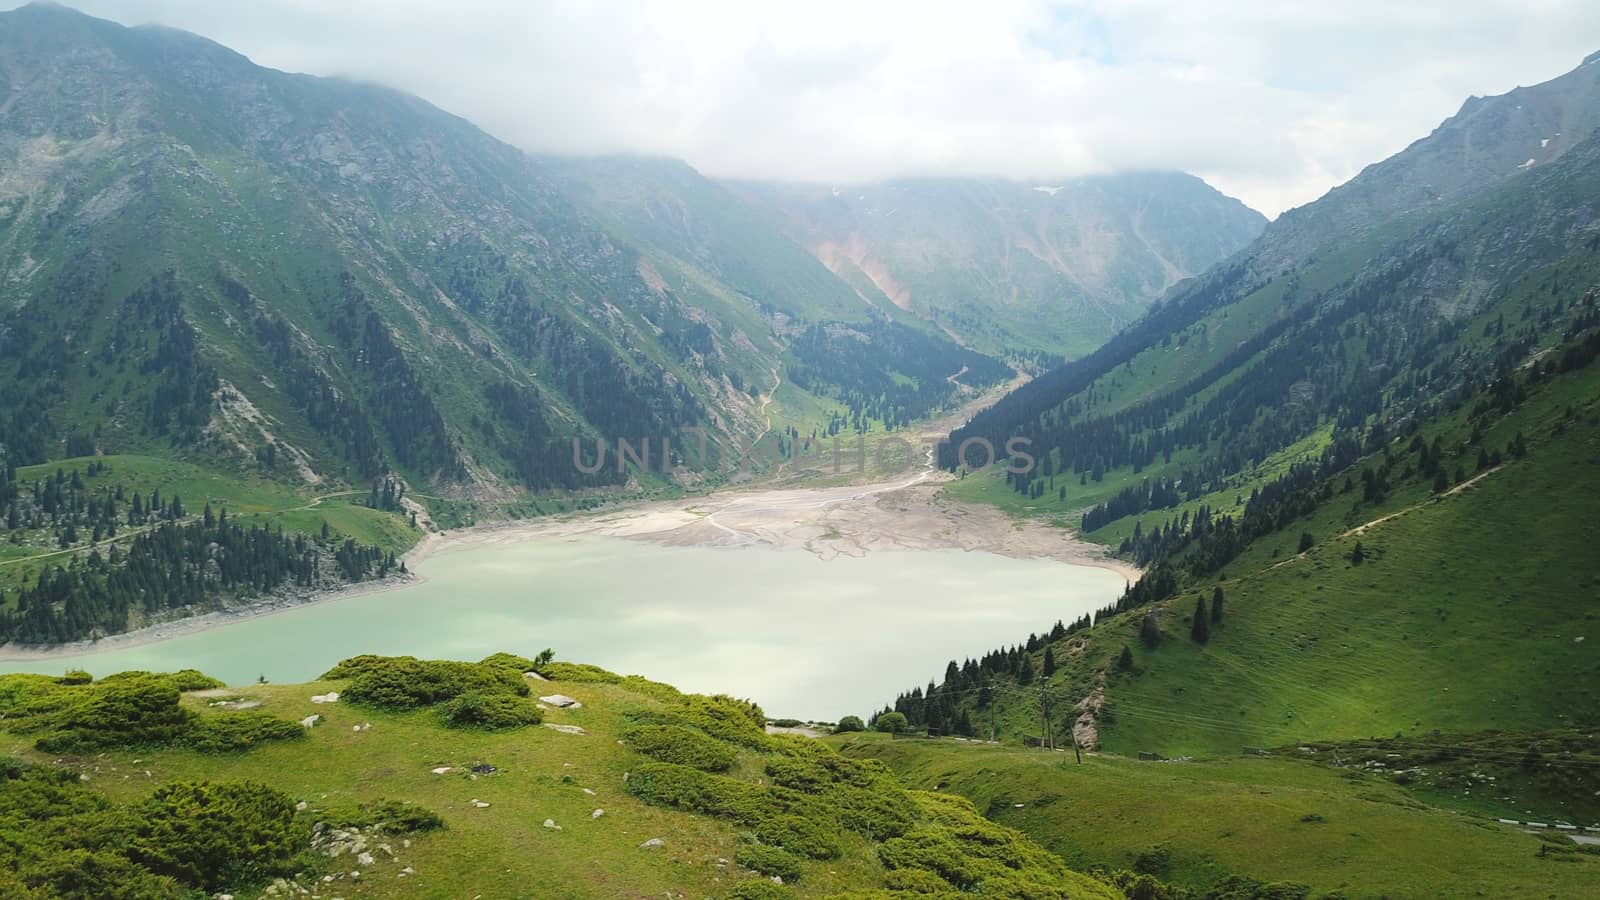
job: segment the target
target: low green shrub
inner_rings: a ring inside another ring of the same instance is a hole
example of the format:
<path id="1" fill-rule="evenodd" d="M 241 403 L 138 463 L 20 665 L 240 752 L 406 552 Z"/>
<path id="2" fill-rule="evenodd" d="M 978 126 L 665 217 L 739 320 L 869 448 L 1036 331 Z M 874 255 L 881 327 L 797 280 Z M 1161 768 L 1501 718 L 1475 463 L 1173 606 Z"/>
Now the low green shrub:
<path id="1" fill-rule="evenodd" d="M 235 880 L 248 880 L 293 872 L 292 859 L 307 842 L 307 832 L 295 822 L 295 803 L 288 795 L 269 786 L 253 782 L 224 783 L 182 782 L 159 787 L 141 809 L 141 819 L 130 849 L 130 857 L 155 872 L 212 892 Z"/>
<path id="2" fill-rule="evenodd" d="M 440 719 L 444 725 L 455 728 L 472 727 L 494 730 L 510 729 L 541 724 L 542 714 L 536 703 L 527 698 L 508 694 L 488 694 L 468 692 L 447 701 L 440 706 Z"/>
<path id="3" fill-rule="evenodd" d="M 737 699 L 724 695 L 685 695 L 677 708 L 685 722 L 718 739 L 762 750 L 770 749 L 774 742 L 765 732 L 766 717 L 758 705 L 750 701 Z"/>
<path id="4" fill-rule="evenodd" d="M 225 683 L 215 678 L 208 676 L 197 670 L 190 668 L 171 673 L 171 677 L 176 684 L 180 692 L 218 689 L 226 687 Z"/>
<path id="5" fill-rule="evenodd" d="M 520 672 L 506 666 L 439 660 L 421 660 L 414 657 L 378 657 L 368 655 L 344 660 L 324 675 L 323 679 L 350 679 L 342 698 L 353 703 L 392 709 L 407 709 L 429 706 L 469 693 L 529 696 L 530 690 Z"/>
<path id="6" fill-rule="evenodd" d="M 841 718 L 834 728 L 834 733 L 847 733 L 862 732 L 866 730 L 865 724 L 860 717 L 852 715 L 848 715 Z"/>
<path id="7" fill-rule="evenodd" d="M 676 703 L 682 700 L 685 695 L 672 685 L 650 680 L 638 675 L 630 675 L 622 678 L 619 684 L 632 691 L 668 703 Z"/>
<path id="8" fill-rule="evenodd" d="M 761 821 L 756 828 L 756 835 L 763 843 L 781 847 L 792 853 L 818 860 L 834 859 L 841 855 L 842 848 L 837 834 L 812 819 L 796 815 L 775 815 Z"/>
<path id="9" fill-rule="evenodd" d="M 735 861 L 739 865 L 764 875 L 781 877 L 785 882 L 793 882 L 801 877 L 801 860 L 794 855 L 780 848 L 756 844 L 742 846 L 735 855 Z"/>
<path id="10" fill-rule="evenodd" d="M 646 725 L 633 728 L 624 733 L 624 738 L 633 749 L 662 762 L 679 764 L 710 772 L 727 772 L 737 759 L 737 752 L 727 744 L 682 727 L 671 725 Z"/>
<path id="11" fill-rule="evenodd" d="M 166 744 L 180 738 L 189 730 L 194 714 L 179 705 L 179 691 L 171 677 L 135 672 L 127 677 L 108 677 L 93 685 L 61 689 L 69 701 L 44 716 L 43 730 L 49 732 L 35 743 L 44 752 L 80 752 L 102 748 Z"/>
<path id="12" fill-rule="evenodd" d="M 498 666 L 514 669 L 519 675 L 536 669 L 537 665 L 534 660 L 519 655 L 503 652 L 497 652 L 479 661 L 479 665 Z"/>
<path id="13" fill-rule="evenodd" d="M 839 785 L 830 789 L 822 799 L 843 827 L 873 840 L 883 840 L 904 835 L 915 825 L 916 808 L 903 789 L 861 788 L 845 785 Z"/>
<path id="14" fill-rule="evenodd" d="M 444 828 L 445 824 L 441 817 L 424 807 L 406 802 L 384 799 L 361 804 L 353 809 L 329 811 L 322 819 L 333 827 L 349 829 L 374 829 L 380 833 L 396 835 L 431 831 Z"/>
<path id="15" fill-rule="evenodd" d="M 633 770 L 627 783 L 628 790 L 641 800 L 661 806 L 728 818 L 747 825 L 755 825 L 774 811 L 773 799 L 768 788 L 728 777 L 710 774 L 688 766 L 672 763 L 653 762 L 640 765 Z"/>
<path id="16" fill-rule="evenodd" d="M 82 685 L 92 683 L 93 677 L 89 672 L 79 669 L 68 670 L 68 671 L 54 680 L 56 684 L 67 686 L 71 686 Z"/>
<path id="17" fill-rule="evenodd" d="M 242 751 L 268 741 L 305 739 L 306 730 L 297 723 L 257 711 L 241 711 L 206 714 L 195 718 L 181 740 L 184 745 L 201 752 L 214 753 Z"/>
<path id="18" fill-rule="evenodd" d="M 919 869 L 894 869 L 885 874 L 885 886 L 890 890 L 910 892 L 916 894 L 933 894 L 951 891 L 951 884 L 932 872 Z"/>

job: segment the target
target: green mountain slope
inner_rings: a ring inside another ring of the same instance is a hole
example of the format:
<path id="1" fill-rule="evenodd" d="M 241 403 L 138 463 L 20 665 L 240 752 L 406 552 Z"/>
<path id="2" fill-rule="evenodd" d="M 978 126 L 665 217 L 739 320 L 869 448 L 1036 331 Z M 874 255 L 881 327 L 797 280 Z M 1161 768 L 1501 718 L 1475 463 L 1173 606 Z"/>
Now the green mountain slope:
<path id="1" fill-rule="evenodd" d="M 378 87 L 277 73 L 196 36 L 158 28 L 127 29 L 57 7 L 31 6 L 6 14 L 0 40 L 6 95 L 0 129 L 0 259 L 9 455 L 24 464 L 62 457 L 69 437 L 83 450 L 185 452 L 246 463 L 270 451 L 291 479 L 363 484 L 386 473 L 457 496 L 496 497 L 517 489 L 571 489 L 621 482 L 647 474 L 608 467 L 588 476 L 573 466 L 570 437 L 676 439 L 684 426 L 706 427 L 711 451 L 701 460 L 698 440 L 676 441 L 670 463 L 714 473 L 736 462 L 738 443 L 766 429 L 758 395 L 771 387 L 795 322 L 866 321 L 868 309 L 824 268 L 685 167 L 662 169 L 682 192 L 697 192 L 690 234 L 649 226 L 623 202 L 585 187 L 572 166 L 533 159 L 418 99 Z"/>
<path id="2" fill-rule="evenodd" d="M 1058 355 L 1077 356 L 1091 351 L 1168 288 L 1238 250 L 1260 233 L 1264 218 L 1193 177 L 1172 172 L 1077 178 L 1053 186 L 970 179 L 920 179 L 845 188 L 741 182 L 728 187 L 757 206 L 871 302 L 892 304 L 930 320 L 987 353 L 1008 353 L 1033 366 Z"/>
<path id="3" fill-rule="evenodd" d="M 933 732 L 1079 740 L 1120 752 L 1208 756 L 1323 741 L 1399 736 L 1439 746 L 1393 746 L 1394 758 L 1433 754 L 1500 763 L 1518 790 L 1487 792 L 1451 769 L 1468 802 L 1503 813 L 1584 816 L 1595 811 L 1585 762 L 1544 764 L 1539 746 L 1570 730 L 1592 752 L 1595 664 L 1585 631 L 1600 607 L 1586 535 L 1595 490 L 1600 386 L 1593 361 L 1600 332 L 1600 137 L 1574 136 L 1533 165 L 1501 172 L 1496 161 L 1525 152 L 1528 128 L 1589 121 L 1600 71 L 1589 64 L 1547 85 L 1474 103 L 1428 138 L 1269 230 L 1249 249 L 1192 282 L 1092 355 L 1039 378 L 953 434 L 942 461 L 954 468 L 962 440 L 1029 437 L 1039 464 L 1026 473 L 974 473 L 951 490 L 1073 526 L 1147 567 L 1146 577 L 1101 613 L 946 667 L 944 678 L 901 695 L 893 706 Z M 1404 185 L 1433 178 L 1436 200 L 1418 208 L 1403 199 Z M 1453 182 L 1444 170 L 1482 166 L 1493 175 Z"/>
<path id="4" fill-rule="evenodd" d="M 1585 822 L 1600 814 L 1593 725 L 1600 717 L 1590 630 L 1600 610 L 1600 589 L 1586 535 L 1600 473 L 1600 312 L 1591 298 L 1575 339 L 1530 366 L 1516 368 L 1438 416 L 1351 458 L 1333 452 L 1289 469 L 1245 500 L 1230 491 L 1201 498 L 1188 508 L 1141 515 L 1136 540 L 1161 542 L 1152 570 L 1117 603 L 1087 620 L 1028 637 L 1026 643 L 948 666 L 943 681 L 901 696 L 893 707 L 932 732 L 1033 737 L 1045 732 L 1123 753 L 1223 756 L 1249 749 L 1404 735 L 1390 759 L 1419 754 L 1430 767 L 1458 759 L 1500 776 L 1501 784 L 1455 776 L 1448 799 L 1514 817 L 1527 813 Z M 1559 731 L 1570 732 L 1578 747 L 1544 758 L 1540 749 L 1562 746 Z M 1346 747 L 1346 756 L 1361 761 L 1374 757 Z"/>

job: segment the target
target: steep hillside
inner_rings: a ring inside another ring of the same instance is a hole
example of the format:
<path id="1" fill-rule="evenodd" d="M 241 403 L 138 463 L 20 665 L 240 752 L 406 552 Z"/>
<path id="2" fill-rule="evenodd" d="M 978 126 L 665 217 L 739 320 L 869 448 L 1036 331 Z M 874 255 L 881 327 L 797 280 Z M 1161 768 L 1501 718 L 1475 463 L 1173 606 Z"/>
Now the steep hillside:
<path id="1" fill-rule="evenodd" d="M 942 681 L 901 696 L 893 708 L 936 733 L 1038 737 L 1041 733 L 1127 753 L 1232 755 L 1244 748 L 1329 747 L 1365 770 L 1393 771 L 1398 784 L 1422 783 L 1451 803 L 1514 818 L 1590 823 L 1600 812 L 1600 752 L 1593 735 L 1600 708 L 1590 630 L 1600 610 L 1600 589 L 1587 536 L 1600 470 L 1600 309 L 1591 297 L 1567 343 L 1530 365 L 1510 368 L 1485 389 L 1365 450 L 1331 448 L 1314 461 L 1288 466 L 1245 498 L 1228 489 L 1137 517 L 1123 544 L 1151 552 L 1152 570 L 1111 608 L 967 662 L 951 662 Z"/>
<path id="2" fill-rule="evenodd" d="M 1600 273 L 1600 139 L 1587 134 L 1550 147 L 1553 159 L 1478 182 L 1424 208 L 1369 206 L 1374 218 L 1348 226 L 1354 196 L 1396 194 L 1396 171 L 1412 181 L 1452 167 L 1450 150 L 1467 128 L 1478 154 L 1522 152 L 1528 135 L 1547 129 L 1543 121 L 1518 131 L 1473 129 L 1499 111 L 1543 102 L 1550 116 L 1580 118 L 1559 100 L 1590 95 L 1600 68 L 1588 65 L 1538 89 L 1483 101 L 1423 141 L 1272 227 L 1250 248 L 1176 290 L 1149 314 L 1089 356 L 1043 375 L 953 434 L 940 462 L 953 470 L 962 441 L 979 436 L 999 445 L 1015 434 L 1027 437 L 1048 463 L 1009 480 L 1008 488 L 1059 513 L 1099 505 L 1085 523 L 1090 530 L 1153 507 L 1171 505 L 1172 484 L 1180 482 L 1186 499 L 1221 490 L 1250 491 L 1252 468 L 1310 439 L 1312 456 L 1326 445 L 1365 444 L 1375 434 L 1392 433 L 1414 417 L 1431 415 L 1502 370 L 1552 346 L 1575 319 Z M 1309 223 L 1326 221 L 1328 236 L 1307 246 Z M 988 478 L 968 491 L 1000 485 Z"/>
<path id="3" fill-rule="evenodd" d="M 160 28 L 125 28 L 57 7 L 35 5 L 0 19 L 0 203 L 1 419 L 7 423 L 7 458 L 20 465 L 89 452 L 178 452 L 209 464 L 272 468 L 287 481 L 365 485 L 387 475 L 444 495 L 485 498 L 649 480 L 671 465 L 714 476 L 739 461 L 740 443 L 768 429 L 760 397 L 776 383 L 789 342 L 809 324 L 882 322 L 825 268 L 686 167 L 663 167 L 656 182 L 695 196 L 691 220 L 668 227 L 651 204 L 588 188 L 571 166 L 533 159 L 414 97 L 373 86 L 270 71 L 200 37 Z M 672 441 L 668 459 L 586 473 L 572 463 L 572 438 Z M 943 377 L 961 368 L 963 351 L 941 334 L 931 355 L 950 359 L 906 415 L 925 416 L 958 393 Z M 888 343 L 875 348 L 882 370 L 899 373 L 907 362 Z M 707 428 L 706 454 L 680 431 Z M 829 380 L 827 391 L 841 396 L 860 387 Z"/>
<path id="4" fill-rule="evenodd" d="M 728 187 L 757 206 L 872 304 L 914 312 L 986 352 L 1007 354 L 1036 367 L 1055 355 L 1082 356 L 1139 314 L 1169 287 L 1235 252 L 1259 234 L 1265 218 L 1191 176 L 1174 172 L 1079 178 L 1048 186 L 968 179 L 906 180 L 846 188 L 739 182 Z"/>

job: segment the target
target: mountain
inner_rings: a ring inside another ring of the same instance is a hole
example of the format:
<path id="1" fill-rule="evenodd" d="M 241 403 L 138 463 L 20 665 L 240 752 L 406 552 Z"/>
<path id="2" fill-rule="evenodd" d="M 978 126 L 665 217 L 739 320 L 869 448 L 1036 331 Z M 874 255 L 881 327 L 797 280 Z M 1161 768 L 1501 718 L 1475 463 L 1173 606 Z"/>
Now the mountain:
<path id="1" fill-rule="evenodd" d="M 1179 173 L 1134 173 L 1072 179 L 1047 185 L 959 178 L 904 180 L 843 188 L 756 182 L 730 183 L 729 188 L 767 212 L 775 222 L 875 306 L 912 311 L 987 353 L 1011 354 L 1024 361 L 1085 354 L 1134 318 L 1167 289 L 1243 247 L 1261 232 L 1265 218 L 1194 177 Z"/>
<path id="2" fill-rule="evenodd" d="M 1561 673 L 1594 673 L 1583 631 L 1596 612 L 1586 499 L 1600 489 L 1596 454 L 1600 287 L 1600 68 L 1591 61 L 1549 83 L 1471 102 L 1427 137 L 1268 227 L 1253 245 L 1180 287 L 1099 350 L 1039 377 L 951 434 L 940 463 L 959 470 L 962 441 L 1028 439 L 1036 464 L 1029 471 L 973 473 L 949 490 L 1073 527 L 1135 561 L 1147 571 L 1113 606 L 945 668 L 945 679 L 905 693 L 893 704 L 936 730 L 991 720 L 1011 729 L 1041 729 L 1035 677 L 1059 692 L 1057 733 L 1119 751 L 1179 755 L 1408 735 L 1505 761 L 1504 741 L 1531 755 L 1521 777 L 1547 808 L 1573 818 L 1597 813 L 1585 774 L 1543 777 L 1538 748 L 1600 718 L 1596 699 Z M 991 709 L 977 710 L 973 686 L 988 680 Z M 1502 796 L 1488 808 L 1517 812 Z"/>
<path id="3" fill-rule="evenodd" d="M 764 394 L 785 385 L 777 413 L 803 409 L 806 432 L 899 427 L 1010 377 L 999 342 L 972 350 L 921 316 L 864 299 L 739 193 L 671 160 L 535 158 L 414 97 L 373 85 L 275 72 L 200 37 L 160 27 L 129 28 L 38 3 L 0 15 L 0 403 L 8 462 L 25 465 L 89 452 L 167 454 L 309 484 L 358 484 L 389 478 L 457 498 L 505 504 L 526 493 L 687 480 L 714 484 L 742 463 L 745 444 L 773 430 Z M 603 443 L 653 441 L 655 459 L 582 470 L 573 463 L 573 439 Z"/>
<path id="4" fill-rule="evenodd" d="M 726 203 L 695 237 L 716 242 L 706 253 L 667 229 L 646 230 L 549 161 L 536 160 L 414 97 L 375 86 L 275 72 L 199 37 L 163 28 L 125 28 L 57 7 L 34 5 L 0 17 L 0 220 L 2 420 L 11 464 L 36 463 L 75 451 L 178 453 L 224 465 L 273 460 L 277 475 L 310 483 L 365 483 L 389 475 L 454 496 L 490 498 L 659 477 L 664 461 L 583 473 L 573 464 L 571 438 L 672 441 L 670 462 L 714 476 L 738 461 L 738 445 L 767 429 L 759 395 L 774 385 L 792 339 L 825 322 L 857 327 L 864 341 L 889 328 L 816 262 L 775 233 L 760 235 L 737 206 Z M 919 389 L 854 402 L 861 386 L 823 380 L 812 387 L 878 422 L 922 416 L 957 393 L 944 379 L 974 356 L 938 334 L 913 363 L 941 369 Z M 907 363 L 887 343 L 874 359 L 884 379 Z M 680 166 L 671 176 L 715 199 L 721 190 Z M 690 426 L 709 431 L 706 454 L 680 431 Z"/>

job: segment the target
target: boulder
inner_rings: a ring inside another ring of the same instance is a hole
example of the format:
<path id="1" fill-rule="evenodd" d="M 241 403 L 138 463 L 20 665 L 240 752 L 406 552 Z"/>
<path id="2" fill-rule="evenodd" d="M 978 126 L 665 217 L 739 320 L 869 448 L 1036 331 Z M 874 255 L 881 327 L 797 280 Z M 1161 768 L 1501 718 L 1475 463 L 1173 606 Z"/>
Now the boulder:
<path id="1" fill-rule="evenodd" d="M 638 845 L 640 849 L 656 849 L 665 846 L 665 841 L 660 838 L 652 838 Z"/>
<path id="2" fill-rule="evenodd" d="M 554 694 L 550 695 L 538 697 L 540 701 L 554 707 L 565 708 L 581 708 L 582 704 L 574 698 L 561 694 Z"/>

